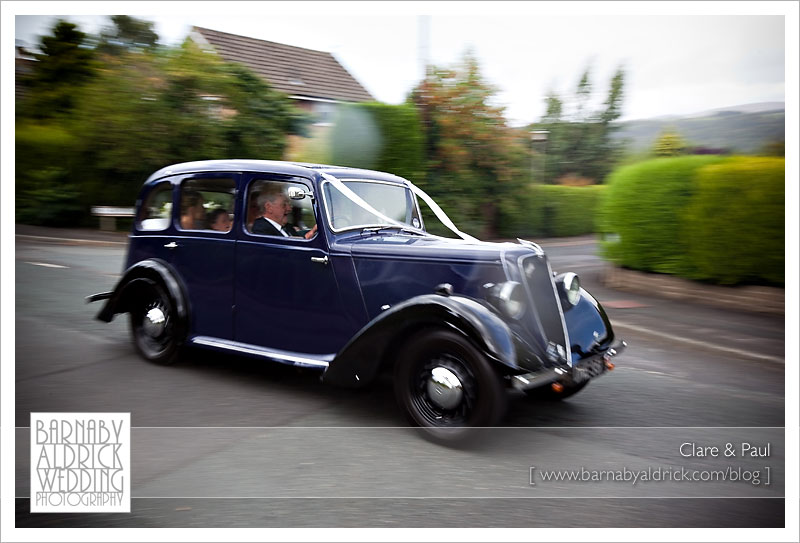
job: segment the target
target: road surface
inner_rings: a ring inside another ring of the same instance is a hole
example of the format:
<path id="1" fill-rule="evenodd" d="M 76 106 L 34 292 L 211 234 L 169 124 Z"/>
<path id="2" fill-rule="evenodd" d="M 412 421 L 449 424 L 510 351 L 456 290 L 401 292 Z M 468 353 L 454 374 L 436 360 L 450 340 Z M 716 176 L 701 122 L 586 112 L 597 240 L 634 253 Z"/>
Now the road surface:
<path id="1" fill-rule="evenodd" d="M 515 395 L 503 428 L 488 430 L 481 443 L 464 449 L 450 449 L 424 441 L 409 428 L 393 397 L 390 381 L 382 380 L 367 390 L 352 392 L 321 385 L 317 373 L 211 353 L 190 350 L 178 366 L 162 367 L 146 363 L 133 350 L 124 316 L 107 325 L 94 319 L 100 304 L 84 304 L 85 295 L 111 289 L 120 273 L 126 247 L 119 237 L 91 243 L 18 236 L 16 244 L 16 346 L 17 526 L 66 527 L 783 527 L 784 321 L 779 317 L 734 312 L 604 289 L 597 281 L 603 265 L 590 238 L 543 243 L 555 269 L 577 271 L 606 309 L 629 348 L 617 361 L 617 368 L 571 399 L 556 404 Z M 95 412 L 131 412 L 132 470 L 130 514 L 29 514 L 29 424 L 31 412 Z M 558 483 L 533 480 L 543 469 L 697 468 L 710 471 L 731 464 L 718 458 L 685 458 L 678 450 L 684 442 L 704 444 L 771 441 L 770 458 L 736 460 L 747 470 L 770 468 L 770 486 L 735 483 Z"/>

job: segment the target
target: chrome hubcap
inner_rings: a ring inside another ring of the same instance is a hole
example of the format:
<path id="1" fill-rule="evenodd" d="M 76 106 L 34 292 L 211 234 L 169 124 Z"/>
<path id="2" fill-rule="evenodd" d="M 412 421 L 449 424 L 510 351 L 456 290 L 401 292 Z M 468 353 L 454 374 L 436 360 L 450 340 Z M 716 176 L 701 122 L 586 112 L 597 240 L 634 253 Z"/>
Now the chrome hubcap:
<path id="1" fill-rule="evenodd" d="M 153 307 L 147 311 L 142 324 L 145 333 L 152 338 L 157 338 L 162 334 L 166 326 L 166 317 L 163 311 L 160 307 Z"/>
<path id="2" fill-rule="evenodd" d="M 438 366 L 433 368 L 427 383 L 427 390 L 428 396 L 432 402 L 442 409 L 453 409 L 461 403 L 463 396 L 463 388 L 461 382 L 454 372 L 442 366 Z"/>

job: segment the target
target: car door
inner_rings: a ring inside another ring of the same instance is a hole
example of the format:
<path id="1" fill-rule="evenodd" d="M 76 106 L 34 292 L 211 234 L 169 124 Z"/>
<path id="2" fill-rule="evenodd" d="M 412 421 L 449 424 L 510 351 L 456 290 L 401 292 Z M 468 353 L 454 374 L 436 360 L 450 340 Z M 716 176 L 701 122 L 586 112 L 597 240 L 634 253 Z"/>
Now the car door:
<path id="1" fill-rule="evenodd" d="M 176 195 L 175 236 L 165 240 L 164 246 L 169 250 L 168 262 L 174 266 L 186 289 L 190 313 L 190 335 L 233 339 L 233 325 L 235 232 L 229 223 L 224 230 L 214 230 L 211 219 L 225 213 L 236 223 L 241 218 L 233 216 L 235 201 L 235 190 L 239 174 L 214 172 L 186 175 L 177 180 Z M 193 220 L 189 221 L 192 206 L 194 210 Z"/>
<path id="2" fill-rule="evenodd" d="M 268 350 L 321 355 L 336 353 L 356 331 L 357 325 L 344 311 L 335 272 L 336 265 L 342 264 L 349 265 L 349 255 L 336 257 L 328 252 L 323 232 L 317 232 L 308 239 L 301 236 L 286 237 L 280 234 L 258 234 L 253 231 L 258 228 L 246 223 L 239 231 L 235 260 L 236 265 L 235 310 L 234 323 L 236 341 L 259 346 Z M 298 187 L 310 193 L 312 185 L 308 179 L 258 175 L 252 174 L 247 181 L 247 209 L 253 209 L 256 216 L 264 213 L 264 205 L 257 205 L 259 198 L 276 191 L 286 195 L 290 187 Z M 313 227 L 318 222 L 319 212 L 316 201 L 307 197 L 301 200 L 291 200 L 292 207 L 289 220 L 303 231 Z"/>

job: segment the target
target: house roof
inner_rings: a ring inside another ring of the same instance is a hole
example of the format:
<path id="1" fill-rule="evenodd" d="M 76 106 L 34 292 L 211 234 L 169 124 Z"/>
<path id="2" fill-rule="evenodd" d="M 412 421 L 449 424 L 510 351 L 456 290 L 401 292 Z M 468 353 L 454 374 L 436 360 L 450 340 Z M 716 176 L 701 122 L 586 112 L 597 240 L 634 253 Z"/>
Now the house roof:
<path id="1" fill-rule="evenodd" d="M 193 27 L 192 38 L 202 46 L 212 46 L 224 60 L 242 63 L 264 78 L 277 90 L 292 96 L 352 102 L 371 101 L 375 99 L 330 53 L 261 40 L 199 27 Z"/>

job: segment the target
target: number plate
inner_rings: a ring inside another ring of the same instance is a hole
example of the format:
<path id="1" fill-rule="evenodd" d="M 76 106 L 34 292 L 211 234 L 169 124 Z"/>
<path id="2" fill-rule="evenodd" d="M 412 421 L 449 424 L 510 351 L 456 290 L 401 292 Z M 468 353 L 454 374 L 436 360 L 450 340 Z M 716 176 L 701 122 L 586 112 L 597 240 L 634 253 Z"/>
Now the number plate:
<path id="1" fill-rule="evenodd" d="M 582 363 L 574 368 L 573 379 L 577 382 L 583 382 L 598 376 L 605 371 L 605 365 L 602 357 L 596 357 Z"/>

